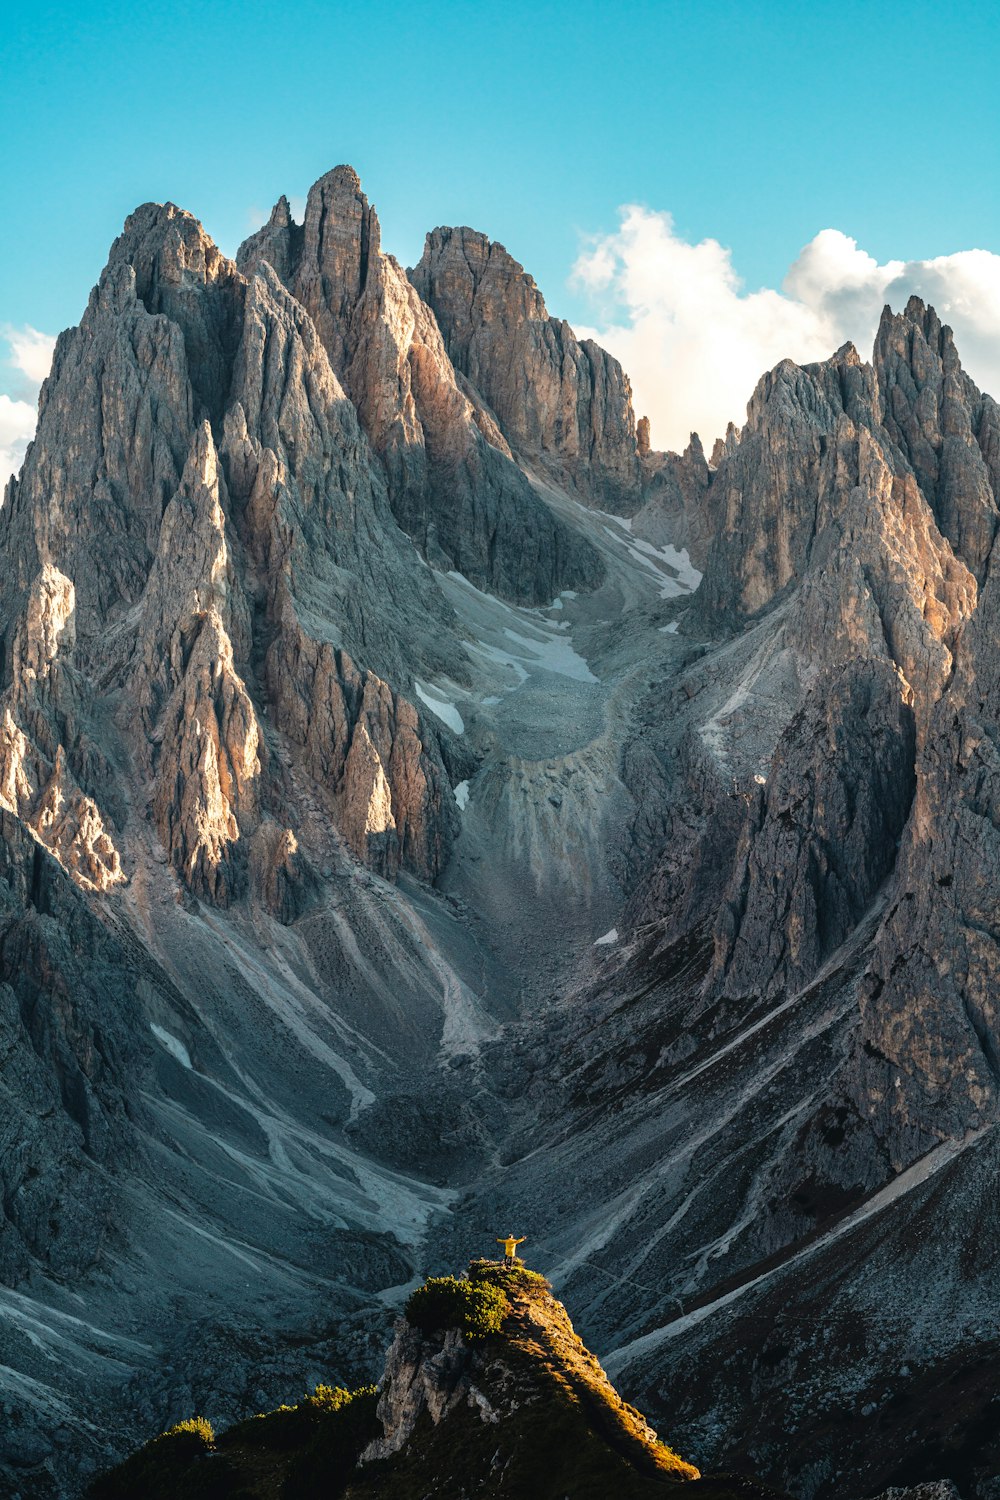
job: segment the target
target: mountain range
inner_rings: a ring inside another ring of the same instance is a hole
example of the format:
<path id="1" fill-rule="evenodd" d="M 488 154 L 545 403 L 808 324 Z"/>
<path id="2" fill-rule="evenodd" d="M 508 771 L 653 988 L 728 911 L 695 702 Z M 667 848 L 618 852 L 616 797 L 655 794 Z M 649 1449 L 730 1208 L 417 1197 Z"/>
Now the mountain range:
<path id="1" fill-rule="evenodd" d="M 23 1500 L 76 1495 L 89 1475 L 192 1409 L 232 1422 L 314 1382 L 372 1378 L 391 1319 L 411 1287 L 516 1229 L 622 1390 L 702 1469 L 740 1469 L 800 1500 L 840 1500 L 946 1479 L 964 1500 L 1000 1495 L 994 1400 L 1000 844 L 999 407 L 965 375 L 949 329 L 918 299 L 884 313 L 869 363 L 849 344 L 818 365 L 782 363 L 759 380 L 742 429 L 676 454 L 656 453 L 619 363 L 550 314 L 534 281 L 502 246 L 467 228 L 436 228 L 410 271 L 381 249 L 379 220 L 352 169 L 339 166 L 312 187 L 300 225 L 284 197 L 232 260 L 176 205 L 144 204 L 126 222 L 78 326 L 59 336 L 33 442 L 0 507 L 0 1087 L 0 1366 L 5 1483 Z"/>

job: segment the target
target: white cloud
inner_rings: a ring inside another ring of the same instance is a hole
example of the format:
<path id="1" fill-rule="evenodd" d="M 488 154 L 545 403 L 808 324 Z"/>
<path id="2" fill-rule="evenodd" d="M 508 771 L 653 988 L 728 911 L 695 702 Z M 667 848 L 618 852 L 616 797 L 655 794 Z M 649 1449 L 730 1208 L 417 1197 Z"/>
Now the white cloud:
<path id="1" fill-rule="evenodd" d="M 34 433 L 36 422 L 36 412 L 34 406 L 27 402 L 13 399 L 0 392 L 0 496 L 10 474 L 20 469 L 25 450 Z"/>
<path id="2" fill-rule="evenodd" d="M 654 445 L 683 448 L 691 431 L 699 431 L 708 448 L 730 419 L 741 425 L 750 394 L 760 376 L 785 356 L 802 363 L 825 358 L 850 338 L 868 358 L 883 303 L 900 309 L 913 292 L 934 305 L 942 319 L 952 325 L 965 367 L 982 388 L 1000 393 L 1000 256 L 976 249 L 923 261 L 879 263 L 842 232 L 825 228 L 804 248 L 788 270 L 782 288 L 747 292 L 733 266 L 731 252 L 711 238 L 692 245 L 676 234 L 670 214 L 632 205 L 623 209 L 618 231 L 592 239 L 576 262 L 572 279 L 591 299 L 597 326 L 579 331 L 593 337 L 615 354 L 631 377 L 638 414 L 649 414 Z"/>
<path id="3" fill-rule="evenodd" d="M 7 325 L 3 331 L 10 350 L 9 363 L 24 374 L 33 385 L 40 386 L 50 371 L 56 338 L 27 325 L 20 329 Z"/>
<path id="4" fill-rule="evenodd" d="M 39 387 L 49 373 L 56 339 L 28 325 L 20 328 L 5 324 L 0 331 L 0 337 L 7 346 L 7 354 L 2 363 L 18 374 L 10 383 L 12 394 L 0 393 L 0 497 L 9 475 L 20 469 L 26 447 L 33 436 L 36 424 L 36 405 Z"/>

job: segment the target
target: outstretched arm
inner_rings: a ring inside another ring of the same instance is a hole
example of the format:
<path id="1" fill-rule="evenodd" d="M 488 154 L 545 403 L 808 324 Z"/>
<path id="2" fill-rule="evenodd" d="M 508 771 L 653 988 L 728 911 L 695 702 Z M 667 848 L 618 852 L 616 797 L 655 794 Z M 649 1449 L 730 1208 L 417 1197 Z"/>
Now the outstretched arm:
<path id="1" fill-rule="evenodd" d="M 527 1237 L 521 1237 L 515 1240 L 515 1244 L 519 1244 L 525 1242 Z"/>

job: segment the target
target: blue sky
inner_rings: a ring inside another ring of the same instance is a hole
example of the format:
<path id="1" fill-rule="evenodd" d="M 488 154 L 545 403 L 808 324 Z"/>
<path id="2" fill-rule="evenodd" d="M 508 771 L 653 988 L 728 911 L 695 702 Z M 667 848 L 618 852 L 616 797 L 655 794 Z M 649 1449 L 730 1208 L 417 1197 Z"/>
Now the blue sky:
<path id="1" fill-rule="evenodd" d="M 501 240 L 533 272 L 553 310 L 583 324 L 626 326 L 636 309 L 622 306 L 621 278 L 570 277 L 582 249 L 619 232 L 619 207 L 630 203 L 671 217 L 673 236 L 690 245 L 710 237 L 731 251 L 731 267 L 746 291 L 780 287 L 791 263 L 820 230 L 833 226 L 878 261 L 916 262 L 971 249 L 1000 250 L 1000 200 L 994 167 L 1000 122 L 1000 10 L 972 4 L 605 3 L 407 4 L 242 3 L 72 4 L 31 4 L 6 13 L 0 44 L 5 233 L 0 238 L 0 326 L 54 332 L 76 320 L 125 215 L 141 200 L 171 198 L 198 215 L 230 253 L 283 191 L 298 197 L 325 169 L 351 161 L 380 212 L 385 245 L 409 264 L 419 255 L 424 232 L 438 223 L 468 222 Z M 30 379 L 0 352 L 0 392 L 27 397 Z"/>

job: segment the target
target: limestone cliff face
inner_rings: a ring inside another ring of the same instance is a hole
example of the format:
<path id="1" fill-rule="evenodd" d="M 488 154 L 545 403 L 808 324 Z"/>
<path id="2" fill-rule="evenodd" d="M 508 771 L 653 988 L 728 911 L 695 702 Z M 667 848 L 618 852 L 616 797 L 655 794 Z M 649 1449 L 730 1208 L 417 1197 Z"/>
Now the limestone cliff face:
<path id="1" fill-rule="evenodd" d="M 880 416 L 886 431 L 908 460 L 944 536 L 981 581 L 1000 517 L 997 498 L 1000 487 L 1000 409 L 992 398 L 979 392 L 962 368 L 950 328 L 943 326 L 933 310 L 913 296 L 900 315 L 884 308 L 872 358 L 878 376 Z"/>
<path id="2" fill-rule="evenodd" d="M 667 903 L 666 930 L 679 936 L 678 913 L 703 922 L 720 896 L 720 871 L 732 860 L 728 889 L 715 911 L 715 954 L 705 986 L 733 1000 L 773 995 L 809 982 L 822 963 L 851 933 L 893 869 L 915 792 L 917 765 L 936 701 L 950 678 L 959 632 L 976 606 L 976 580 L 954 553 L 905 459 L 878 423 L 878 387 L 874 371 L 848 346 L 823 366 L 780 366 L 757 388 L 741 439 L 718 446 L 714 473 L 692 446 L 682 461 L 691 478 L 701 473 L 688 508 L 719 517 L 695 611 L 703 626 L 773 612 L 756 655 L 743 668 L 743 684 L 774 674 L 780 656 L 787 660 L 785 701 L 797 706 L 772 739 L 757 726 L 757 764 L 733 763 L 733 785 L 716 789 L 689 749 L 678 766 L 694 804 L 707 810 L 678 817 L 650 887 Z M 704 743 L 721 746 L 746 715 L 744 685 L 701 727 Z M 744 809 L 742 833 L 733 848 L 734 803 Z M 693 669 L 687 692 L 700 688 Z"/>
<path id="3" fill-rule="evenodd" d="M 996 755 L 998 667 L 995 645 L 1000 605 L 994 561 L 990 562 L 978 607 L 959 641 L 952 680 L 935 705 L 920 760 L 914 809 L 903 844 L 892 902 L 879 934 L 863 1001 L 862 1039 L 858 1052 L 859 1100 L 888 1138 L 897 1162 L 906 1162 L 931 1142 L 981 1125 L 995 1110 L 1000 1072 L 1000 1022 L 995 999 L 1000 963 L 994 896 L 1000 850 L 996 830 L 1000 807 L 1000 764 Z"/>
<path id="4" fill-rule="evenodd" d="M 784 638 L 805 669 L 807 696 L 802 710 L 782 734 L 773 756 L 762 797 L 754 787 L 743 855 L 738 858 L 733 885 L 716 930 L 716 973 L 724 973 L 727 993 L 760 994 L 809 981 L 825 957 L 846 939 L 893 868 L 914 795 L 917 754 L 926 744 L 935 703 L 951 673 L 956 640 L 976 601 L 975 582 L 937 530 L 930 509 L 910 476 L 894 476 L 884 452 L 863 427 L 849 443 L 846 493 L 832 498 L 829 523 L 812 542 L 809 567 Z"/>
<path id="5" fill-rule="evenodd" d="M 463 656 L 444 626 L 449 610 L 391 514 L 383 473 L 310 315 L 266 263 L 248 280 L 215 247 L 195 219 L 172 206 L 147 205 L 129 218 L 79 329 L 63 335 L 42 397 L 38 437 L 0 515 L 3 548 L 16 562 L 2 584 L 6 677 L 0 749 L 3 797 L 84 886 L 105 890 L 125 880 L 128 864 L 122 772 L 134 778 L 132 808 L 146 807 L 171 865 L 192 893 L 219 904 L 265 892 L 285 914 L 297 906 L 285 887 L 307 879 L 286 777 L 272 767 L 275 734 L 308 751 L 301 769 L 317 779 L 345 844 L 388 876 L 402 866 L 430 880 L 441 872 L 455 828 L 454 802 L 435 735 L 406 696 L 414 673 L 464 675 Z M 506 543 L 493 530 L 487 539 L 498 570 L 518 573 L 531 553 L 499 494 Z M 316 661 L 336 655 L 341 712 L 313 696 Z M 542 571 L 528 587 L 542 596 L 559 549 L 551 523 L 534 557 Z M 373 394 L 380 378 L 373 341 L 393 331 L 378 313 L 360 358 Z M 420 300 L 384 257 L 384 285 L 399 290 L 407 308 Z M 314 298 L 306 277 L 301 290 L 312 299 L 336 354 L 331 311 Z M 548 516 L 508 459 L 490 448 L 541 515 Z M 476 444 L 488 446 L 452 380 L 453 394 Z M 374 423 L 375 400 L 360 393 L 363 414 Z M 96 708 L 108 692 L 118 697 L 111 715 Z M 365 307 L 385 307 L 381 291 Z"/>
<path id="6" fill-rule="evenodd" d="M 400 867 L 431 880 L 442 870 L 459 819 L 436 741 L 427 731 L 414 707 L 371 671 L 360 672 L 348 654 L 327 642 L 318 642 L 303 631 L 291 604 L 285 608 L 281 631 L 265 658 L 265 677 L 276 712 L 290 741 L 302 748 L 304 764 L 319 783 L 332 789 L 339 827 L 355 852 L 379 872 L 392 878 Z"/>
<path id="7" fill-rule="evenodd" d="M 567 323 L 550 317 L 535 282 L 501 245 L 468 228 L 438 228 L 428 235 L 420 262 L 409 274 L 416 289 L 433 310 L 455 367 L 481 392 L 513 448 L 525 458 L 575 487 L 596 504 L 626 514 L 638 508 L 643 478 L 629 381 L 616 360 L 592 341 L 578 341 Z"/>
<path id="8" fill-rule="evenodd" d="M 81 678 L 73 663 L 75 640 L 75 592 L 69 580 L 49 563 L 40 570 L 28 592 L 23 613 L 14 629 L 10 664 L 11 680 L 0 701 L 0 804 L 23 819 L 39 839 L 86 889 L 107 890 L 125 879 L 112 825 L 110 833 L 96 801 L 81 788 L 77 775 L 100 793 L 110 790 L 111 767 L 95 742 L 88 736 L 83 719 L 86 697 Z"/>
<path id="9" fill-rule="evenodd" d="M 707 559 L 699 603 L 705 616 L 733 621 L 756 615 L 804 575 L 814 541 L 858 482 L 858 428 L 871 428 L 877 392 L 872 367 L 863 365 L 853 346 L 847 345 L 825 364 L 800 367 L 786 360 L 760 381 L 749 403 L 747 421 L 739 442 L 721 453 L 710 487 L 716 528 Z"/>
<path id="10" fill-rule="evenodd" d="M 914 793 L 914 715 L 892 664 L 871 657 L 864 662 L 824 673 L 780 740 L 765 787 L 755 787 L 731 886 L 715 928 L 716 955 L 714 972 L 728 996 L 772 995 L 805 984 L 857 925 L 892 866 Z"/>
<path id="11" fill-rule="evenodd" d="M 393 258 L 381 251 L 379 222 L 352 169 L 341 166 L 320 180 L 309 193 L 303 226 L 294 226 L 282 199 L 267 225 L 240 248 L 239 263 L 248 274 L 269 260 L 312 319 L 333 369 L 356 408 L 362 426 L 385 467 L 391 501 L 398 520 L 430 559 L 462 572 L 477 584 L 519 601 L 548 602 L 561 588 L 587 586 L 600 580 L 602 564 L 589 546 L 568 532 L 539 499 L 511 459 L 510 450 L 494 419 L 468 385 L 457 377 L 434 316 Z"/>
<path id="12" fill-rule="evenodd" d="M 20 819 L 5 809 L 0 812 L 0 1030 L 4 1060 L 0 1122 L 0 1173 L 4 1210 L 0 1218 L 0 1268 L 7 1287 L 41 1267 L 63 1277 L 75 1277 L 91 1266 L 111 1238 L 122 1209 L 115 1174 L 136 1157 L 132 1119 L 138 1107 L 140 1047 L 131 1033 L 130 1017 L 136 998 L 136 976 L 129 973 L 125 950 L 91 911 L 75 885 Z"/>
<path id="13" fill-rule="evenodd" d="M 995 951 L 986 907 L 997 852 L 990 849 L 989 755 L 995 622 L 990 563 L 996 526 L 994 406 L 964 375 L 951 338 L 934 313 L 914 298 L 900 316 L 885 314 L 876 343 L 874 368 L 860 367 L 852 351 L 808 372 L 782 366 L 757 391 L 740 445 L 720 460 L 711 487 L 726 494 L 726 523 L 709 558 L 703 609 L 733 610 L 717 579 L 742 578 L 741 608 L 748 614 L 772 607 L 785 590 L 798 589 L 784 638 L 805 669 L 806 700 L 776 746 L 764 788 L 750 789 L 748 814 L 729 892 L 716 924 L 714 965 L 708 982 L 732 998 L 803 986 L 853 930 L 885 880 L 889 899 L 862 999 L 862 1027 L 844 1086 L 899 1166 L 939 1140 L 981 1125 L 995 1106 L 998 1073 Z"/>

